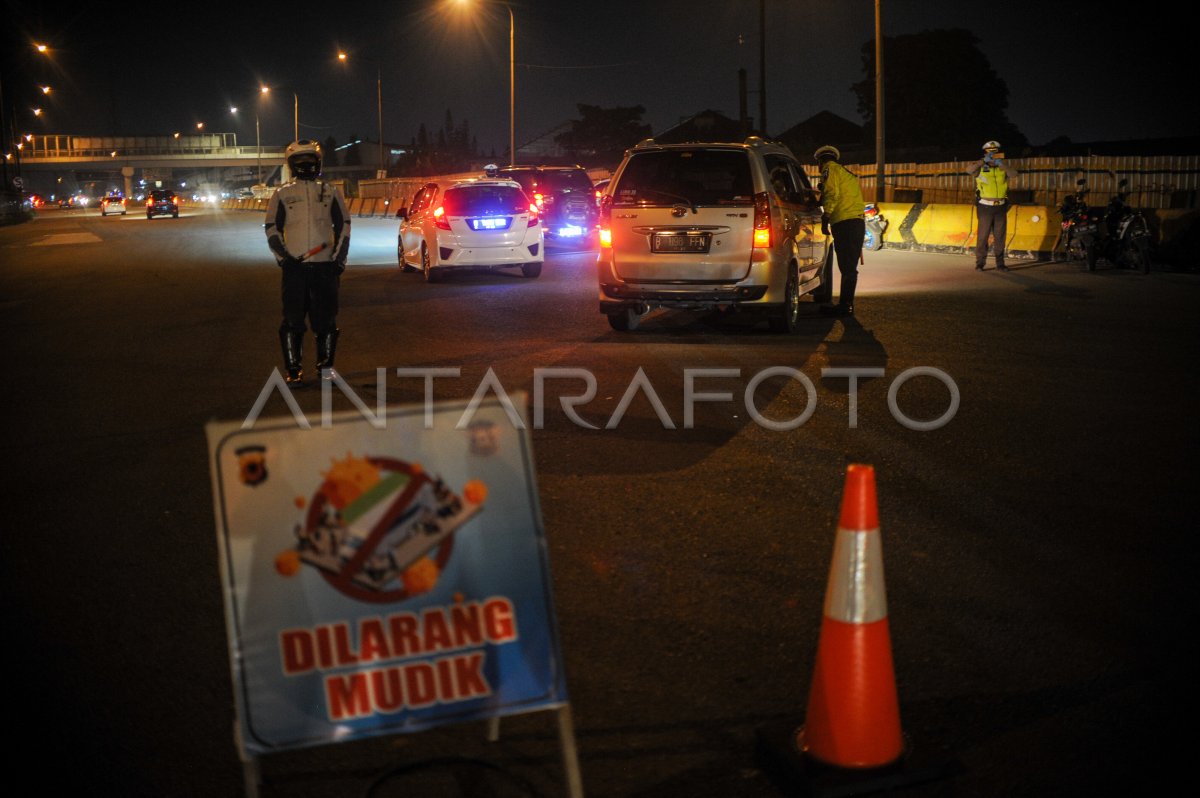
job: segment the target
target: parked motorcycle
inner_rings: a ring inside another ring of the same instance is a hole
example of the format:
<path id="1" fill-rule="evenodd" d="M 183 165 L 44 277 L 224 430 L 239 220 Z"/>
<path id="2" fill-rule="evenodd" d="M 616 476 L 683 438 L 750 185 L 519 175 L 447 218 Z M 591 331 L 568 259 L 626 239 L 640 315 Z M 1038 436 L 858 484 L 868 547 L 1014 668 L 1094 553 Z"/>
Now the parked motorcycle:
<path id="1" fill-rule="evenodd" d="M 1061 245 L 1066 261 L 1081 260 L 1085 261 L 1088 271 L 1094 271 L 1100 254 L 1101 213 L 1089 207 L 1085 198 L 1087 191 L 1086 180 L 1081 179 L 1076 182 L 1077 188 L 1074 194 L 1066 196 L 1057 209 L 1062 218 L 1059 239 L 1056 243 L 1055 250 Z"/>
<path id="2" fill-rule="evenodd" d="M 865 205 L 864 212 L 865 226 L 864 249 L 871 251 L 879 250 L 883 245 L 882 237 L 888 226 L 888 220 L 881 213 L 877 206 L 873 203 Z"/>
<path id="3" fill-rule="evenodd" d="M 1101 247 L 1103 256 L 1119 267 L 1135 269 L 1144 274 L 1149 272 L 1151 264 L 1151 235 L 1149 227 L 1142 213 L 1127 204 L 1127 180 L 1121 179 L 1118 184 L 1118 193 L 1112 198 L 1107 206 L 1102 227 Z"/>
<path id="4" fill-rule="evenodd" d="M 1062 245 L 1067 260 L 1083 259 L 1089 271 L 1095 271 L 1099 260 L 1103 258 L 1118 267 L 1136 269 L 1144 274 L 1149 272 L 1151 264 L 1151 236 L 1149 227 L 1142 213 L 1128 205 L 1127 180 L 1121 179 L 1118 184 L 1118 192 L 1103 209 L 1087 205 L 1085 198 L 1087 191 L 1086 180 L 1079 179 L 1075 193 L 1065 198 L 1058 208 L 1063 223 L 1058 244 Z"/>

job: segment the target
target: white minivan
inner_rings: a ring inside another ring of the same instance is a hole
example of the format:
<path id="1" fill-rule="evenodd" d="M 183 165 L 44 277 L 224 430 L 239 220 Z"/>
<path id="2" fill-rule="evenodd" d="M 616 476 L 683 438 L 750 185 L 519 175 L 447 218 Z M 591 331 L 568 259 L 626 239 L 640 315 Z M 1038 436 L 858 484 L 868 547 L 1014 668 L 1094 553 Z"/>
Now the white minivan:
<path id="1" fill-rule="evenodd" d="M 650 308 L 753 310 L 764 315 L 773 331 L 792 333 L 797 329 L 801 296 L 814 292 L 830 279 L 826 254 L 833 250 L 821 228 L 822 206 L 802 166 L 787 147 L 755 136 L 740 143 L 659 144 L 649 139 L 628 150 L 602 196 L 597 270 L 600 309 L 615 330 L 632 331 Z"/>

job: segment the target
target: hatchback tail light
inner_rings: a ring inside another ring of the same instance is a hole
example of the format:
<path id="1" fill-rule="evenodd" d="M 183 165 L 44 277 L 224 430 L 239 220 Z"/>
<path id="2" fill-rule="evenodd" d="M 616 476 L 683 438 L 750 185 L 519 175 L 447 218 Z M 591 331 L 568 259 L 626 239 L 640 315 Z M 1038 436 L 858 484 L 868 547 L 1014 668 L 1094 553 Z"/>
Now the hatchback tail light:
<path id="1" fill-rule="evenodd" d="M 539 225 L 539 213 L 537 205 L 533 203 L 530 203 L 529 208 L 529 217 L 527 227 L 533 227 Z"/>
<path id="2" fill-rule="evenodd" d="M 753 248 L 769 248 L 771 244 L 771 212 L 769 195 L 765 192 L 760 192 L 754 196 L 754 223 Z"/>
<path id="3" fill-rule="evenodd" d="M 451 229 L 448 220 L 445 216 L 444 208 L 440 206 L 433 211 L 435 228 L 449 231 Z"/>

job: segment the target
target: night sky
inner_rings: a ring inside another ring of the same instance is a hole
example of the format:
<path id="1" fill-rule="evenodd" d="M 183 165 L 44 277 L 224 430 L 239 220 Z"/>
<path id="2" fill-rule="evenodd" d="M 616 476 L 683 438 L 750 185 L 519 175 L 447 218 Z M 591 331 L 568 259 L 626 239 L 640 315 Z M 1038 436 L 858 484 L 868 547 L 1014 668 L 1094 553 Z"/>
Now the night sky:
<path id="1" fill-rule="evenodd" d="M 242 145 L 255 143 L 254 112 L 257 105 L 263 144 L 283 144 L 292 137 L 293 92 L 298 96 L 301 136 L 320 139 L 377 138 L 376 63 L 382 79 L 385 141 L 407 144 L 422 123 L 434 134 L 451 112 L 456 126 L 466 119 L 483 155 L 504 153 L 508 138 L 508 13 L 501 2 L 471 0 L 472 9 L 447 14 L 444 0 L 312 4 L 267 2 L 148 5 L 5 2 L 4 98 L 20 132 L 90 135 L 167 135 L 176 131 L 234 132 Z M 954 27 L 970 29 L 1010 92 L 1009 117 L 1035 145 L 1065 135 L 1076 142 L 1200 134 L 1194 66 L 1180 68 L 1196 48 L 1185 4 L 942 0 L 883 0 L 884 35 Z M 644 119 L 657 133 L 708 107 L 736 118 L 738 111 L 737 70 L 745 67 L 751 92 L 759 83 L 759 0 L 514 0 L 517 74 L 516 123 L 518 145 L 577 117 L 576 104 L 645 107 Z M 864 77 L 860 47 L 874 36 L 874 0 L 766 0 L 768 132 L 776 134 L 824 109 L 861 123 L 851 85 Z M 55 87 L 51 99 L 37 99 L 33 88 L 41 82 Z M 53 47 L 51 60 L 32 51 L 33 40 Z M 271 99 L 259 99 L 259 81 L 277 88 Z M 335 60 L 339 47 L 352 53 L 350 66 Z M 39 120 L 29 110 L 36 99 L 46 110 Z M 758 114 L 758 95 L 748 97 L 750 115 Z M 231 103 L 243 109 L 237 118 L 229 113 Z"/>

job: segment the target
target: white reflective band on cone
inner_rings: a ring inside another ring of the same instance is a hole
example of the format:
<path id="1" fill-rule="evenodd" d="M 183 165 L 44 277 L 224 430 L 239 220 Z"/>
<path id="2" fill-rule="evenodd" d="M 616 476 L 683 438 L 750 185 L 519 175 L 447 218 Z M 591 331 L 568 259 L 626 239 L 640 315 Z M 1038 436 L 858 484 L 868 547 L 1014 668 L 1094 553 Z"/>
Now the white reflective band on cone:
<path id="1" fill-rule="evenodd" d="M 881 538 L 878 530 L 855 531 L 838 528 L 826 594 L 824 613 L 827 618 L 847 623 L 864 624 L 881 620 L 887 617 Z"/>

